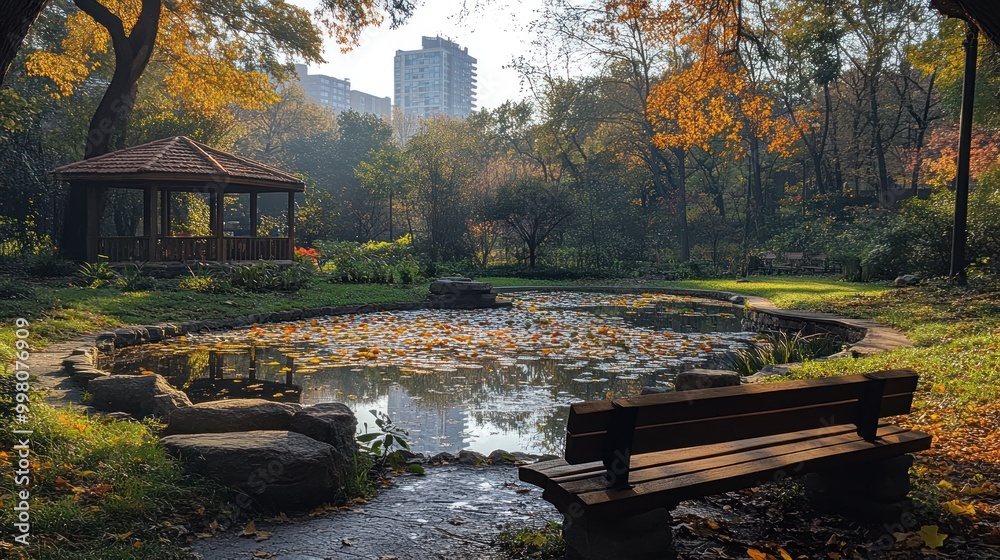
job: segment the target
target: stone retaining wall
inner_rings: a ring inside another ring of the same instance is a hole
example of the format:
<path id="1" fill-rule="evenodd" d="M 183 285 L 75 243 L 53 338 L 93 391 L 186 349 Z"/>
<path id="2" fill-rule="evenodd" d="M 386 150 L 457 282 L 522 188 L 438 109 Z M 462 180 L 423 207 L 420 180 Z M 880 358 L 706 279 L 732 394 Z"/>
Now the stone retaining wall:
<path id="1" fill-rule="evenodd" d="M 835 320 L 828 320 L 803 317 L 771 310 L 760 310 L 752 308 L 744 309 L 743 324 L 744 328 L 755 331 L 771 331 L 778 330 L 788 332 L 800 332 L 806 335 L 819 334 L 817 333 L 829 334 L 838 339 L 852 344 L 863 340 L 867 333 L 868 329 L 848 324 Z"/>

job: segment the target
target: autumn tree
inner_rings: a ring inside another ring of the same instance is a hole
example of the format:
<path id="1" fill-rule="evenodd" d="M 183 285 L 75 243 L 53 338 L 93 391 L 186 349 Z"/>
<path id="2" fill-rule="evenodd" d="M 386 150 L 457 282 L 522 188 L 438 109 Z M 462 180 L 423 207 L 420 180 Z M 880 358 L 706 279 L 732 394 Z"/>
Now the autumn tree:
<path id="1" fill-rule="evenodd" d="M 48 0 L 3 0 L 0 4 L 0 32 L 0 86 L 2 86 L 12 63 L 24 40 L 31 26 L 42 12 Z"/>
<path id="2" fill-rule="evenodd" d="M 557 184 L 529 179 L 512 184 L 505 185 L 497 192 L 497 198 L 493 207 L 493 218 L 502 221 L 523 245 L 526 251 L 529 267 L 535 267 L 540 248 L 563 226 L 574 216 L 575 211 L 572 193 L 567 188 Z"/>

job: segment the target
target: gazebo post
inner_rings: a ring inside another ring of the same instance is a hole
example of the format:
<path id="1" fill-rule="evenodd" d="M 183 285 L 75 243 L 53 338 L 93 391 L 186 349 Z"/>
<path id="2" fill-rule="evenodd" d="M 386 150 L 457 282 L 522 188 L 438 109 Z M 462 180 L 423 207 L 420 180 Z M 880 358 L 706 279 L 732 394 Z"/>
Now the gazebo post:
<path id="1" fill-rule="evenodd" d="M 143 223 L 143 233 L 147 240 L 147 248 L 145 259 L 149 261 L 157 261 L 158 259 L 156 240 L 157 234 L 157 189 L 153 184 L 147 184 L 143 190 L 143 202 L 144 206 Z"/>
<path id="2" fill-rule="evenodd" d="M 98 248 L 100 229 L 99 203 L 98 198 L 98 187 L 89 184 L 86 190 L 86 211 L 87 215 L 86 236 L 87 260 L 92 262 L 96 261 L 98 254 Z"/>
<path id="3" fill-rule="evenodd" d="M 250 189 L 248 193 L 249 199 L 249 222 L 250 252 L 250 258 L 255 260 L 259 258 L 259 244 L 255 239 L 258 235 L 257 231 L 259 219 L 258 214 L 258 193 L 256 189 Z"/>
<path id="4" fill-rule="evenodd" d="M 258 193 L 255 189 L 249 190 L 249 221 L 250 237 L 256 237 L 259 236 L 257 232 L 259 223 L 258 208 Z"/>
<path id="5" fill-rule="evenodd" d="M 171 234 L 171 221 L 169 189 L 165 187 L 160 190 L 161 214 L 161 235 L 168 238 Z"/>
<path id="6" fill-rule="evenodd" d="M 218 187 L 215 191 L 214 195 L 213 214 L 214 220 L 212 226 L 215 237 L 216 253 L 216 259 L 221 262 L 226 261 L 227 257 L 224 245 L 224 187 Z"/>
<path id="7" fill-rule="evenodd" d="M 294 243 L 295 233 L 295 210 L 294 191 L 288 191 L 288 206 L 287 215 L 288 223 L 287 227 L 288 235 L 288 254 L 290 260 L 294 253 L 295 241 Z"/>

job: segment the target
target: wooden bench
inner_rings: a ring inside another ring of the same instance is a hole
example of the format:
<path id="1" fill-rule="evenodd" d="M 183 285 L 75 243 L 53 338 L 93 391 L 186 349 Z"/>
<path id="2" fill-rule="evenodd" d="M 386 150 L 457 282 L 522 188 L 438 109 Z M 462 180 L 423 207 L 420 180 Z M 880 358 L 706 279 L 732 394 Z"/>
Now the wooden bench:
<path id="1" fill-rule="evenodd" d="M 912 370 L 894 370 L 862 375 L 747 385 L 576 403 L 571 405 L 564 458 L 521 466 L 518 478 L 544 489 L 543 497 L 565 514 L 568 523 L 588 517 L 592 528 L 616 520 L 662 508 L 673 509 L 680 501 L 749 487 L 788 476 L 827 472 L 861 466 L 876 474 L 873 464 L 930 448 L 931 436 L 878 420 L 909 413 L 918 376 Z M 576 551 L 574 558 L 607 557 L 608 552 Z M 905 477 L 909 462 L 896 472 Z M 910 487 L 906 477 L 902 498 Z"/>

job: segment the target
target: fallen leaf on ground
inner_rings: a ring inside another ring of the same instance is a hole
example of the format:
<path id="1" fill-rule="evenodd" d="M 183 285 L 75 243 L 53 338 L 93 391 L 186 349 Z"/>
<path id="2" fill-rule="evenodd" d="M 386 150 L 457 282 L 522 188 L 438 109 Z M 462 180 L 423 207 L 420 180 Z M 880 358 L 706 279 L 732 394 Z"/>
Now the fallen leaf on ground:
<path id="1" fill-rule="evenodd" d="M 947 534 L 939 533 L 937 525 L 930 525 L 928 526 L 922 526 L 917 534 L 921 537 L 927 547 L 934 549 L 941 547 L 948 535 Z"/>

